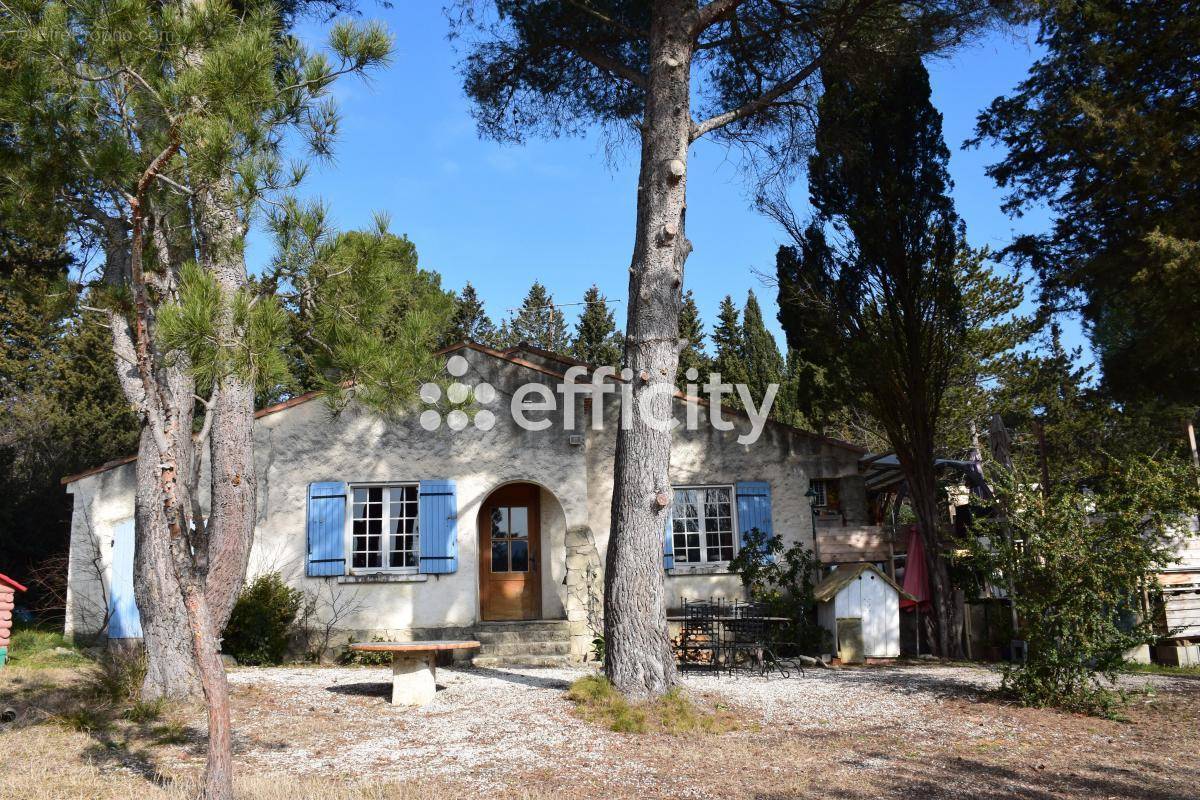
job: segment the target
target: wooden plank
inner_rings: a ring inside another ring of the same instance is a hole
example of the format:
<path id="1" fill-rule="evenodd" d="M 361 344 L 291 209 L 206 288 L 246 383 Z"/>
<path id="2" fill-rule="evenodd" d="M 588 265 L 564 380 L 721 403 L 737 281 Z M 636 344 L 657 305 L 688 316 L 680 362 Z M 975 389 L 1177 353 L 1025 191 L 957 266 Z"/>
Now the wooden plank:
<path id="1" fill-rule="evenodd" d="M 823 549 L 820 556 L 823 563 L 846 563 L 856 561 L 888 561 L 888 551 L 861 550 L 855 549 L 829 551 Z"/>

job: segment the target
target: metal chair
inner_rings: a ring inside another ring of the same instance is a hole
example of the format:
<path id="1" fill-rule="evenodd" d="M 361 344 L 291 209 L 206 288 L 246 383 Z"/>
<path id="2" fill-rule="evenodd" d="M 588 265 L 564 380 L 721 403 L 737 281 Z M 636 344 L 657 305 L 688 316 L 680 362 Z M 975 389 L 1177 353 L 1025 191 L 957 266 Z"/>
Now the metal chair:
<path id="1" fill-rule="evenodd" d="M 769 625 L 766 619 L 767 609 L 760 603 L 735 603 L 732 608 L 731 618 L 726 626 L 728 633 L 724 646 L 726 657 L 726 666 L 730 674 L 739 667 L 739 655 L 745 663 L 752 664 L 760 676 L 767 677 L 773 669 L 784 677 L 789 677 L 790 673 L 776 653 L 769 636 Z"/>
<path id="2" fill-rule="evenodd" d="M 690 669 L 706 665 L 718 669 L 723 647 L 719 620 L 722 609 L 721 601 L 689 601 L 685 597 L 682 601 L 684 619 L 680 626 L 679 647 L 681 672 L 685 673 Z"/>

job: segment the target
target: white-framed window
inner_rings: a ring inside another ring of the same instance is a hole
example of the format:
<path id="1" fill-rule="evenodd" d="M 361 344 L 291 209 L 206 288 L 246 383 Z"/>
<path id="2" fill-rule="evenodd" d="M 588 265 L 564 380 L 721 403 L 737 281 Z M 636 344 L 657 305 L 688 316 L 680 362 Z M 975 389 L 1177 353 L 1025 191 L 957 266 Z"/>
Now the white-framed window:
<path id="1" fill-rule="evenodd" d="M 732 486 L 696 486 L 675 488 L 672 519 L 673 551 L 675 564 L 722 563 L 732 560 L 736 549 L 734 492 Z"/>
<path id="2" fill-rule="evenodd" d="M 354 485 L 350 487 L 351 512 L 348 516 L 350 565 L 352 571 L 361 572 L 387 571 L 416 572 L 419 565 L 419 522 L 418 483 L 391 485 Z"/>
<path id="3" fill-rule="evenodd" d="M 812 506 L 815 508 L 823 508 L 828 506 L 828 485 L 826 480 L 822 479 L 810 479 L 810 486 L 814 495 L 812 499 Z"/>

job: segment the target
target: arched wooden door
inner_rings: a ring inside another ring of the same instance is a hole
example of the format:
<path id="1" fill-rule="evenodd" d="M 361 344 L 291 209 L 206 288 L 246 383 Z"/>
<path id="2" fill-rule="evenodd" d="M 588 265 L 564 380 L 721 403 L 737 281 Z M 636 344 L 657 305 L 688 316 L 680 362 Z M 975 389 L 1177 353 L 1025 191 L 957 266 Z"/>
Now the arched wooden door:
<path id="1" fill-rule="evenodd" d="M 487 498 L 480 512 L 479 533 L 481 616 L 486 621 L 527 620 L 541 618 L 540 555 L 540 493 L 537 486 L 530 484 L 512 484 L 499 488 Z"/>

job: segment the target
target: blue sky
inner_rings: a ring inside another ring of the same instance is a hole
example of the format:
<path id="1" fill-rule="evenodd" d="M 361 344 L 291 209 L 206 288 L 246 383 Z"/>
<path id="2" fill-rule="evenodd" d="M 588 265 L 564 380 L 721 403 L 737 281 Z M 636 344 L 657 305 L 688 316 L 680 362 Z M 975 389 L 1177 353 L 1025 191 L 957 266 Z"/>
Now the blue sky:
<path id="1" fill-rule="evenodd" d="M 497 323 L 516 307 L 535 278 L 548 286 L 557 303 L 576 303 L 594 282 L 614 304 L 619 323 L 624 318 L 627 272 L 632 248 L 637 161 L 634 147 L 609 154 L 601 137 L 530 141 L 520 147 L 483 141 L 477 135 L 455 66 L 459 57 L 446 37 L 447 24 L 437 4 L 408 0 L 391 9 L 367 9 L 367 16 L 381 18 L 396 39 L 393 64 L 367 81 L 343 79 L 334 90 L 343 115 L 334 162 L 314 165 L 300 194 L 325 199 L 339 228 L 368 227 L 375 211 L 390 214 L 393 232 L 407 234 L 418 247 L 422 266 L 442 273 L 444 286 L 458 290 L 470 279 Z M 783 336 L 775 320 L 774 289 L 763 285 L 755 272 L 773 272 L 775 251 L 785 238 L 776 225 L 752 209 L 736 155 L 703 140 L 693 148 L 689 172 L 688 234 L 695 247 L 686 267 L 685 286 L 693 290 L 709 329 L 723 295 L 732 294 L 740 307 L 749 289 L 754 289 L 781 344 Z M 1021 80 L 1035 56 L 1030 34 L 994 34 L 930 65 L 935 103 L 943 114 L 956 202 L 973 244 L 1002 248 L 1016 231 L 1035 230 L 1047 223 L 1039 214 L 1012 221 L 1000 210 L 1001 194 L 983 172 L 1000 154 L 993 149 L 961 150 L 980 109 Z M 270 258 L 270 241 L 256 231 L 249 242 L 249 265 L 256 270 Z M 302 26 L 299 34 L 314 47 L 324 40 L 324 25 Z M 803 186 L 792 192 L 798 213 L 806 209 Z M 572 322 L 577 308 L 564 308 Z"/>

